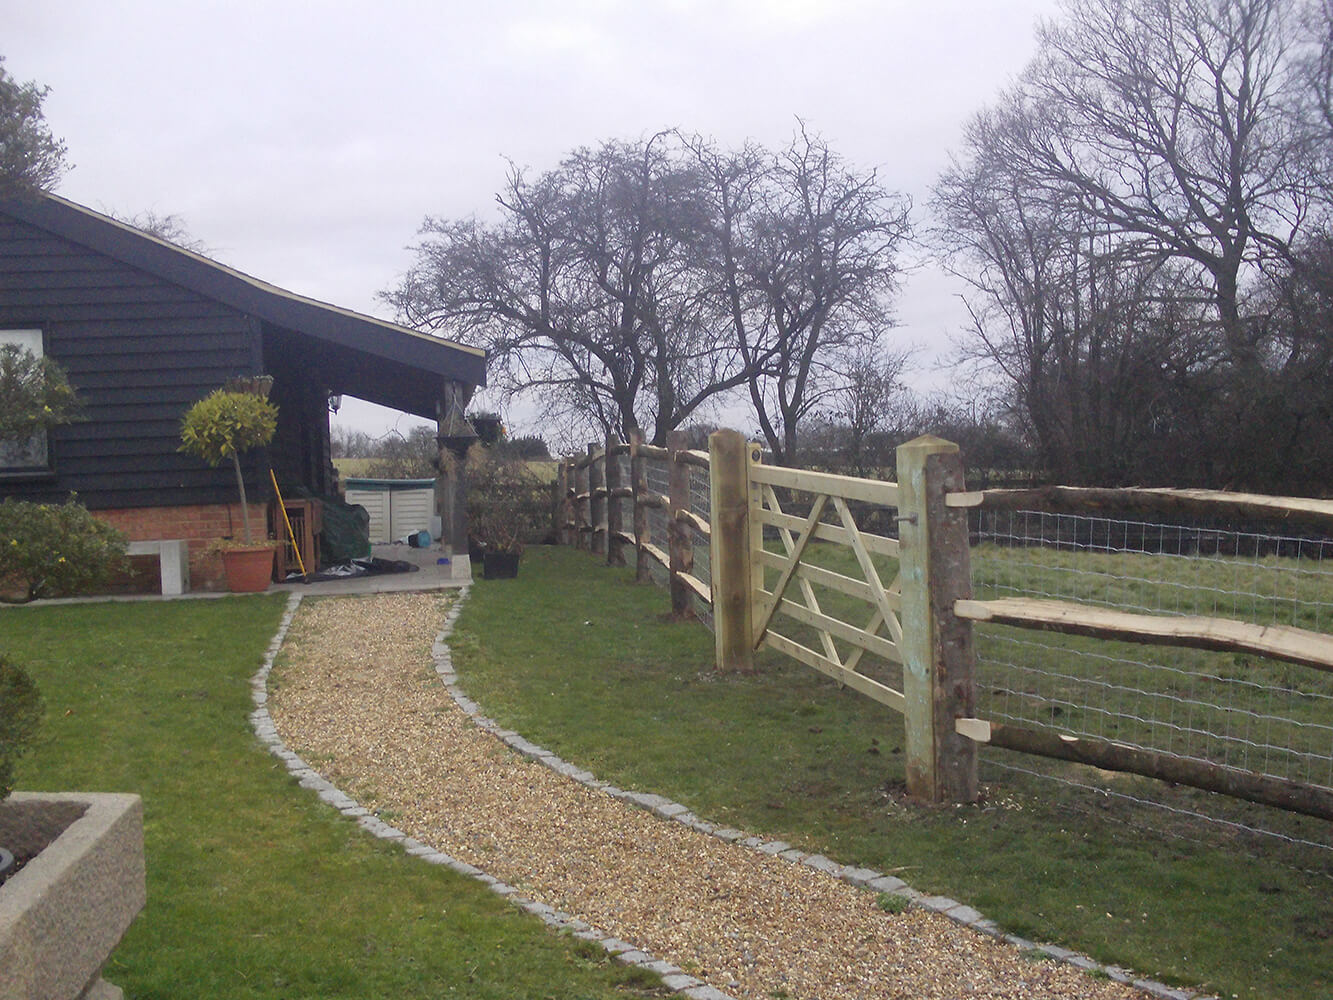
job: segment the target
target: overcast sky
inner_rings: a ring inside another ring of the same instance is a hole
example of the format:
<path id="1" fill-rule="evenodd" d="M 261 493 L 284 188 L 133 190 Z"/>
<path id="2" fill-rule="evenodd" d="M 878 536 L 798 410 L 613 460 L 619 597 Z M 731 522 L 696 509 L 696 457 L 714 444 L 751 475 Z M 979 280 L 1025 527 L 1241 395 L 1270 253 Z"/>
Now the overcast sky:
<path id="1" fill-rule="evenodd" d="M 487 215 L 509 159 L 540 172 L 573 148 L 679 126 L 736 146 L 749 137 L 775 148 L 789 141 L 798 115 L 858 168 L 877 168 L 886 186 L 913 196 L 920 228 L 930 183 L 946 163 L 966 118 L 992 99 L 1032 56 L 1034 22 L 1055 11 L 1055 0 L 520 0 L 355 3 L 267 0 L 0 0 L 0 52 L 11 75 L 51 87 L 44 111 L 74 165 L 56 193 L 101 211 L 176 213 L 219 260 L 278 286 L 345 307 L 390 318 L 375 298 L 409 266 L 409 246 L 424 216 Z M 908 277 L 897 305 L 900 341 L 923 347 L 923 362 L 944 349 L 961 319 L 953 286 L 928 269 Z M 394 423 L 394 415 L 353 403 L 340 419 L 377 432 Z M 939 374 L 921 373 L 921 385 L 938 383 Z"/>

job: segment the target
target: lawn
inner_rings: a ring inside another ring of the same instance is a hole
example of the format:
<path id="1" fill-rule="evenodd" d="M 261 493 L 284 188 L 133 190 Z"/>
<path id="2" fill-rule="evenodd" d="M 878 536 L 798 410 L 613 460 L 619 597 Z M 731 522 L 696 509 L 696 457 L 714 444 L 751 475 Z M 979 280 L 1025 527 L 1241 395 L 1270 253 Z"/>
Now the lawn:
<path id="1" fill-rule="evenodd" d="M 981 806 L 924 808 L 903 800 L 902 723 L 893 713 L 794 664 L 766 654 L 756 676 L 719 676 L 712 670 L 713 636 L 697 624 L 669 621 L 665 594 L 650 586 L 633 584 L 631 571 L 609 569 L 587 554 L 565 549 L 530 549 L 518 581 L 477 582 L 453 643 L 462 685 L 495 719 L 618 785 L 669 795 L 707 819 L 736 825 L 851 863 L 899 874 L 920 890 L 961 898 L 1017 933 L 1059 943 L 1161 979 L 1242 997 L 1333 998 L 1333 910 L 1327 873 L 1310 874 L 1214 836 L 1195 840 L 1128 831 L 1113 801 L 1075 810 L 1073 799 L 1043 785 L 996 785 Z"/>
<path id="2" fill-rule="evenodd" d="M 284 602 L 278 597 L 28 607 L 0 610 L 0 650 L 32 671 L 47 704 L 38 746 L 19 763 L 18 786 L 29 790 L 132 791 L 144 797 L 148 903 L 105 969 L 105 976 L 136 1000 L 170 1000 L 190 996 L 255 1000 L 347 998 L 602 998 L 664 995 L 655 978 L 612 961 L 601 949 L 555 934 L 469 879 L 419 860 L 371 836 L 302 789 L 252 735 L 247 717 L 252 708 L 248 684 L 278 624 Z"/>

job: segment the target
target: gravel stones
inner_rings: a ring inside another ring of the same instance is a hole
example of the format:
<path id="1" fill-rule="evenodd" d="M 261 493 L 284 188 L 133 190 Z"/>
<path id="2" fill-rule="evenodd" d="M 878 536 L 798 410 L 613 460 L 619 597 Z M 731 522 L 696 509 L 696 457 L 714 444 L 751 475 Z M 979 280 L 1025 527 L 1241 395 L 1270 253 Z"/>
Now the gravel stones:
<path id="1" fill-rule="evenodd" d="M 328 801 L 370 811 L 361 821 L 440 852 L 522 896 L 525 907 L 554 922 L 627 942 L 622 956 L 643 952 L 643 966 L 656 969 L 687 996 L 863 998 L 1086 998 L 1116 1000 L 1141 995 L 1127 986 L 1094 978 L 1068 964 L 1040 960 L 919 906 L 894 915 L 875 906 L 875 894 L 832 876 L 844 867 L 817 854 L 793 864 L 786 844 L 774 847 L 729 828 L 709 834 L 665 817 L 684 810 L 658 796 L 634 793 L 640 808 L 531 759 L 501 742 L 455 704 L 441 679 L 453 681 L 452 667 L 436 669 L 441 623 L 457 615 L 447 594 L 412 593 L 304 601 L 293 617 L 265 705 L 282 740 L 343 797 L 325 796 Z M 879 889 L 869 869 L 844 870 L 855 881 Z"/>

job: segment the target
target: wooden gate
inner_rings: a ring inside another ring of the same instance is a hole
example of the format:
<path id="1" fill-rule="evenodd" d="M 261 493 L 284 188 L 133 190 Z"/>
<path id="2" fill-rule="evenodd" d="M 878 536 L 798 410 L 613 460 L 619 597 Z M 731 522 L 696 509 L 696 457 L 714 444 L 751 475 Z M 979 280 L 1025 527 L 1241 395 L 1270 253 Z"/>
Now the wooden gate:
<path id="1" fill-rule="evenodd" d="M 898 483 L 860 479 L 763 465 L 761 449 L 732 431 L 718 431 L 710 440 L 713 524 L 711 536 L 712 590 L 718 664 L 721 669 L 753 669 L 753 651 L 764 646 L 791 657 L 905 715 L 908 792 L 931 801 L 972 801 L 976 795 L 975 743 L 955 732 L 955 719 L 973 714 L 971 625 L 953 615 L 953 601 L 971 596 L 966 517 L 958 498 L 963 482 L 957 446 L 932 437 L 920 438 L 898 449 Z M 867 530 L 856 513 L 879 517 L 879 531 Z"/>

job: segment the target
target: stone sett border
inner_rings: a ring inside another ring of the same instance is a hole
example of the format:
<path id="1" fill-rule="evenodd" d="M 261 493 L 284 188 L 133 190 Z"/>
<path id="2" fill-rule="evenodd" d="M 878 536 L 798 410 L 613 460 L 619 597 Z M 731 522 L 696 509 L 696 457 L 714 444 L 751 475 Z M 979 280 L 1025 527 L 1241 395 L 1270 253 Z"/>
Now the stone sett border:
<path id="1" fill-rule="evenodd" d="M 489 732 L 522 755 L 588 787 L 718 839 L 770 854 L 830 875 L 855 886 L 904 898 L 913 905 L 942 915 L 1021 950 L 1036 953 L 1131 986 L 1161 1000 L 1215 1000 L 1219 998 L 1141 978 L 1120 967 L 1104 965 L 1074 951 L 1056 945 L 1039 943 L 1009 933 L 974 909 L 947 897 L 927 895 L 910 888 L 904 880 L 869 869 L 843 865 L 822 855 L 803 852 L 782 841 L 749 836 L 743 831 L 706 822 L 681 804 L 656 794 L 626 791 L 600 779 L 486 717 L 459 686 L 447 641 L 465 602 L 469 588 L 460 588 L 431 649 L 436 672 L 457 705 L 477 727 Z M 378 818 L 334 786 L 282 743 L 267 708 L 267 679 L 303 597 L 300 593 L 291 593 L 282 621 L 251 684 L 255 709 L 250 718 L 257 737 L 280 759 L 300 784 L 374 836 L 399 843 L 407 853 L 475 879 L 556 930 L 569 932 L 573 937 L 598 944 L 619 961 L 659 974 L 666 988 L 690 1000 L 730 1000 L 734 998 L 623 940 L 610 936 L 575 917 L 522 895 L 517 889 L 472 866 L 415 839 Z"/>

